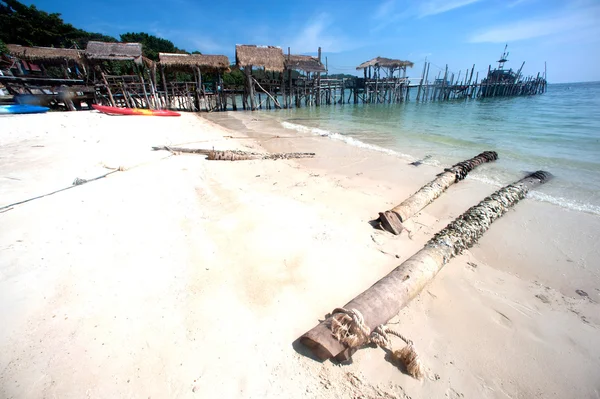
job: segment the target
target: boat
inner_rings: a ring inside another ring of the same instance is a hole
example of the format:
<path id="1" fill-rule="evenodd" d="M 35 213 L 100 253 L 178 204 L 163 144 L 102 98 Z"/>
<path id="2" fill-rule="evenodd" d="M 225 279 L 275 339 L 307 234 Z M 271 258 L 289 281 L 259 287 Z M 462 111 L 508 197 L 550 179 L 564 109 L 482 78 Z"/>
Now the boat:
<path id="1" fill-rule="evenodd" d="M 507 45 L 506 45 L 503 53 L 498 61 L 498 67 L 489 71 L 487 77 L 483 79 L 481 83 L 482 87 L 481 94 L 482 97 L 498 96 L 510 95 L 514 90 L 513 86 L 519 82 L 521 68 L 518 72 L 514 72 L 512 69 L 504 69 L 504 65 L 508 60 L 507 58 L 509 54 L 507 51 Z"/>
<path id="2" fill-rule="evenodd" d="M 92 104 L 92 107 L 98 111 L 106 114 L 117 115 L 135 115 L 158 116 L 180 116 L 180 113 L 172 111 L 166 110 L 155 110 L 147 109 L 131 108 L 127 108 L 107 106 Z"/>
<path id="3" fill-rule="evenodd" d="M 29 105 L 13 104 L 15 105 L 0 105 L 0 114 L 23 114 L 44 113 L 50 109 L 48 107 Z"/>

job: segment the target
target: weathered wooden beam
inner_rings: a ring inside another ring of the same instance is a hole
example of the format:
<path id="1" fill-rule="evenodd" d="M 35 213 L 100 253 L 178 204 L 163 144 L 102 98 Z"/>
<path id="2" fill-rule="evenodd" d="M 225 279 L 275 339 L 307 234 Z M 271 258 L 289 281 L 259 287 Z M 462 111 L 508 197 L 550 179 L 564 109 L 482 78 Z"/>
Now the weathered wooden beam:
<path id="1" fill-rule="evenodd" d="M 422 290 L 451 259 L 474 245 L 494 221 L 525 197 L 529 189 L 547 181 L 551 177 L 547 172 L 539 171 L 497 191 L 467 211 L 434 236 L 422 249 L 368 289 L 345 305 L 344 309 L 356 309 L 363 315 L 365 324 L 371 329 L 386 323 L 392 318 L 415 297 L 419 294 Z M 334 357 L 339 361 L 348 360 L 356 349 L 348 348 L 332 336 L 331 329 L 332 317 L 328 318 L 300 337 L 300 342 L 311 350 L 319 359 L 324 360 Z"/>
<path id="2" fill-rule="evenodd" d="M 495 151 L 486 151 L 470 159 L 461 162 L 454 165 L 440 174 L 433 180 L 421 188 L 414 194 L 400 204 L 388 211 L 379 214 L 379 220 L 383 228 L 390 233 L 397 235 L 403 230 L 402 222 L 407 220 L 436 199 L 449 187 L 456 182 L 463 180 L 472 169 L 483 163 L 494 161 L 499 157 Z"/>

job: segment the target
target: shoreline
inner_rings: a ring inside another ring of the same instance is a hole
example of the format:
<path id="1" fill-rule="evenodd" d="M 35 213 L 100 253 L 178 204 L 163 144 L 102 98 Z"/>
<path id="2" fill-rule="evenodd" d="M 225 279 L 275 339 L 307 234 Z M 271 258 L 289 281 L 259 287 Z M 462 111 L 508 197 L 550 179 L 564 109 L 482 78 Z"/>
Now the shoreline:
<path id="1" fill-rule="evenodd" d="M 588 291 L 600 286 L 600 268 L 595 266 L 600 256 L 600 249 L 596 248 L 593 231 L 600 231 L 600 217 L 592 213 L 566 208 L 553 203 L 532 199 L 538 192 L 533 192 L 515 209 L 494 224 L 502 224 L 504 228 L 492 229 L 481 239 L 491 247 L 501 246 L 504 253 L 513 251 L 527 258 L 526 262 L 509 254 L 507 267 L 500 258 L 500 250 L 488 251 L 480 250 L 481 243 L 471 250 L 491 261 L 496 268 L 523 276 L 532 281 L 539 281 L 547 285 L 559 288 L 564 295 L 573 295 L 577 285 L 584 285 Z M 295 161 L 305 167 L 318 169 L 325 173 L 334 173 L 337 178 L 350 182 L 351 187 L 358 189 L 372 181 L 379 181 L 384 188 L 379 194 L 386 197 L 389 207 L 372 212 L 374 219 L 378 212 L 386 210 L 398 204 L 432 179 L 445 168 L 452 165 L 433 165 L 424 163 L 417 167 L 408 164 L 413 158 L 407 153 L 405 157 L 350 145 L 345 142 L 318 136 L 305 136 L 295 139 L 293 134 L 284 135 L 289 139 L 272 140 L 268 137 L 282 136 L 288 131 L 269 122 L 265 125 L 253 114 L 229 112 L 225 114 L 211 114 L 205 118 L 222 127 L 234 126 L 236 130 L 256 139 L 262 147 L 271 152 L 313 151 L 316 147 L 325 153 L 314 158 Z M 453 186 L 420 213 L 432 216 L 441 221 L 431 233 L 439 231 L 455 218 L 490 194 L 502 187 L 471 176 L 491 168 L 491 164 L 483 164 L 469 174 L 465 180 Z M 566 262 L 579 267 L 586 277 L 581 276 L 574 282 L 564 283 L 564 273 L 574 273 Z M 503 230 L 510 231 L 513 224 L 521 226 L 519 240 L 513 235 L 504 238 Z M 512 216 L 524 203 L 527 208 L 520 216 Z M 595 248 L 583 257 L 577 251 L 583 248 Z M 549 271 L 545 262 L 546 258 L 552 258 L 553 269 Z M 552 243 L 555 248 L 545 248 L 547 243 Z M 216 122 L 222 119 L 221 125 Z M 415 220 L 419 223 L 418 214 Z"/>
<path id="2" fill-rule="evenodd" d="M 429 156 L 424 163 L 430 165 L 451 164 L 458 159 L 465 159 L 476 153 L 492 148 L 502 154 L 499 160 L 488 169 L 488 173 L 483 173 L 476 169 L 469 177 L 493 185 L 499 188 L 517 180 L 528 171 L 543 169 L 556 173 L 553 186 L 543 186 L 531 192 L 531 197 L 538 201 L 551 203 L 569 209 L 589 213 L 600 217 L 600 204 L 594 190 L 596 179 L 592 170 L 585 169 L 581 170 L 572 165 L 550 162 L 552 155 L 548 154 L 525 164 L 512 149 L 505 146 L 497 146 L 498 142 L 492 142 L 485 145 L 468 140 L 462 143 L 471 150 L 457 148 L 458 143 L 436 143 L 434 138 L 427 134 L 425 142 L 412 130 L 415 126 L 409 127 L 405 138 L 400 139 L 392 126 L 388 126 L 389 132 L 383 132 L 375 120 L 374 125 L 368 127 L 353 123 L 357 117 L 342 107 L 338 110 L 349 120 L 342 117 L 339 125 L 332 126 L 335 117 L 330 109 L 326 109 L 323 115 L 315 111 L 316 122 L 311 121 L 312 110 L 302 109 L 300 118 L 295 117 L 294 111 L 277 112 L 271 111 L 257 111 L 254 116 L 284 127 L 287 134 L 322 136 L 337 141 L 414 161 Z M 455 126 L 445 128 L 440 125 L 440 129 L 452 132 Z M 581 191 L 586 180 L 591 186 Z M 409 110 L 400 108 L 396 110 L 401 113 Z M 447 134 L 440 139 L 448 139 Z M 514 166 L 515 161 L 518 167 Z"/>
<path id="3" fill-rule="evenodd" d="M 422 247 L 432 234 L 497 188 L 469 179 L 455 185 L 406 225 L 412 232 L 396 237 L 373 229 L 367 222 L 401 201 L 437 174 L 443 166 L 411 166 L 399 158 L 316 137 L 269 139 L 281 132 L 250 114 L 184 115 L 176 120 L 142 117 L 115 118 L 88 111 L 74 114 L 49 114 L 34 118 L 8 119 L 0 168 L 2 201 L 8 203 L 70 184 L 75 177 L 90 178 L 106 172 L 106 167 L 126 166 L 124 172 L 2 212 L 0 287 L 3 332 L 0 336 L 0 391 L 6 396 L 127 397 L 282 397 L 338 397 L 342 396 L 447 397 L 588 397 L 600 391 L 595 373 L 598 368 L 600 277 L 594 263 L 599 258 L 594 233 L 600 230 L 600 218 L 551 205 L 525 200 L 493 225 L 477 246 L 451 262 L 396 319 L 400 331 L 414 340 L 427 367 L 440 379 L 417 382 L 386 362 L 382 350 L 366 347 L 355 354 L 353 364 L 341 366 L 313 361 L 294 341 L 326 314 L 364 290 Z M 315 159 L 228 162 L 208 161 L 197 155 L 174 155 L 149 151 L 152 145 L 182 145 L 201 148 L 317 152 Z M 212 116 L 223 118 L 225 128 L 211 120 Z M 231 140 L 224 136 L 246 136 L 250 139 Z M 585 290 L 589 297 L 577 296 L 575 289 Z"/>

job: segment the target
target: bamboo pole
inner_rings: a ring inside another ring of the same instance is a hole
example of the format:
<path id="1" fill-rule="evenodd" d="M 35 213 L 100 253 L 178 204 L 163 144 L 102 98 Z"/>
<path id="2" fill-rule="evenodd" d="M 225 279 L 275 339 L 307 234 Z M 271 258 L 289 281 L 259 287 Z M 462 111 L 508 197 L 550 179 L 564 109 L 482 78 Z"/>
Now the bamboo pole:
<path id="1" fill-rule="evenodd" d="M 345 305 L 344 309 L 356 309 L 364 316 L 364 324 L 371 329 L 386 323 L 392 318 L 415 297 L 419 294 L 422 290 L 451 259 L 474 245 L 496 219 L 500 217 L 527 195 L 528 190 L 549 180 L 550 173 L 539 171 L 497 191 L 467 211 L 434 236 L 422 249 L 368 289 Z M 348 348 L 333 337 L 331 329 L 332 317 L 328 318 L 300 337 L 300 342 L 307 347 L 322 361 L 334 357 L 339 361 L 347 361 L 358 348 Z"/>
<path id="2" fill-rule="evenodd" d="M 252 78 L 252 67 L 253 66 L 249 65 L 244 67 L 244 72 L 246 76 L 246 83 L 248 96 L 250 101 L 249 106 L 250 104 L 250 110 L 253 111 L 257 109 L 256 107 L 253 81 Z"/>
<path id="3" fill-rule="evenodd" d="M 263 88 L 255 78 L 252 78 L 258 87 L 273 101 L 275 106 L 277 109 L 281 109 L 282 108 L 280 104 L 277 99 L 272 96 L 268 91 Z"/>
<path id="4" fill-rule="evenodd" d="M 404 222 L 435 200 L 437 198 L 453 184 L 464 179 L 471 170 L 483 163 L 494 161 L 499 157 L 495 151 L 486 151 L 470 159 L 458 163 L 447 169 L 433 180 L 421 188 L 414 194 L 400 204 L 390 210 L 379 213 L 379 220 L 384 230 L 396 235 L 400 234 L 403 229 L 402 222 Z"/>
<path id="5" fill-rule="evenodd" d="M 110 102 L 113 107 L 116 107 L 116 104 L 111 91 L 110 87 L 108 83 L 105 75 L 103 71 L 101 71 L 101 75 L 104 84 L 107 89 L 108 94 Z"/>
<path id="6" fill-rule="evenodd" d="M 416 101 L 419 102 L 424 79 L 425 78 L 425 74 L 427 63 L 426 61 L 425 61 L 421 77 L 416 98 Z"/>

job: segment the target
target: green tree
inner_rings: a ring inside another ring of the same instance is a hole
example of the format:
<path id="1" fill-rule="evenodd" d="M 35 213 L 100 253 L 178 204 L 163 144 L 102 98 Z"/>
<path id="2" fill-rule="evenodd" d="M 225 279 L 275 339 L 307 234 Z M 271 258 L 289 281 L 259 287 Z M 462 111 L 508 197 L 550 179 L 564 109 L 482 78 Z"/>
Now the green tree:
<path id="1" fill-rule="evenodd" d="M 8 53 L 8 49 L 5 44 L 1 39 L 0 41 L 0 54 Z"/>
<path id="2" fill-rule="evenodd" d="M 141 43 L 143 47 L 143 55 L 152 60 L 158 61 L 160 52 L 169 53 L 187 53 L 187 52 L 176 47 L 171 41 L 142 32 L 138 33 L 131 33 L 120 34 L 120 38 L 122 42 L 134 42 Z"/>
<path id="3" fill-rule="evenodd" d="M 230 85 L 243 86 L 245 81 L 245 76 L 235 64 L 230 65 L 231 72 L 225 73 L 223 76 L 223 81 L 225 85 Z"/>
<path id="4" fill-rule="evenodd" d="M 85 46 L 89 40 L 116 41 L 114 38 L 97 33 L 92 33 L 84 31 L 64 22 L 58 13 L 49 13 L 39 10 L 33 5 L 27 6 L 16 0 L 0 0 L 0 40 L 5 42 L 30 46 L 65 47 L 77 46 L 81 48 Z"/>

